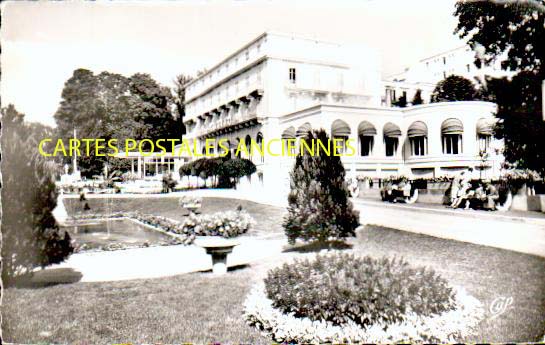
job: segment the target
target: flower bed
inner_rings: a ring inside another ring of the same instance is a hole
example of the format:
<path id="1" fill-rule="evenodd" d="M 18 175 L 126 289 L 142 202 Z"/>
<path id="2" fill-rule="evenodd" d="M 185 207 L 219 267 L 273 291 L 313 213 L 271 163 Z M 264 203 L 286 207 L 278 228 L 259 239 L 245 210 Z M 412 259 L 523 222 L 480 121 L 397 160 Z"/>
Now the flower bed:
<path id="1" fill-rule="evenodd" d="M 244 304 L 244 315 L 248 324 L 255 327 L 277 342 L 288 343 L 310 343 L 314 344 L 331 343 L 371 343 L 418 342 L 451 343 L 474 333 L 478 324 L 484 317 L 484 310 L 480 302 L 466 293 L 463 289 L 455 288 L 456 294 L 453 310 L 437 315 L 424 317 L 413 313 L 406 313 L 404 321 L 393 324 L 377 323 L 365 328 L 351 322 L 339 326 L 327 321 L 313 321 L 308 318 L 295 317 L 293 313 L 287 314 L 273 307 L 273 302 L 266 295 L 264 285 L 257 285 L 249 294 Z"/>
<path id="2" fill-rule="evenodd" d="M 224 212 L 220 212 L 210 215 L 196 215 L 192 213 L 181 222 L 165 217 L 139 213 L 140 212 L 130 212 L 126 213 L 118 212 L 106 215 L 104 214 L 88 214 L 72 216 L 72 220 L 83 220 L 118 219 L 127 218 L 135 220 L 162 231 L 168 232 L 177 235 L 169 244 L 181 244 L 188 245 L 192 244 L 197 236 L 222 236 L 226 238 L 234 237 L 247 232 L 255 222 L 251 216 L 245 211 L 228 211 Z M 138 245 L 112 244 L 101 249 L 104 250 L 112 250 L 145 247 L 150 245 Z M 86 250 L 85 245 L 79 245 L 77 251 L 81 251 Z"/>
<path id="3" fill-rule="evenodd" d="M 199 215 L 191 214 L 182 222 L 181 227 L 182 231 L 200 236 L 222 236 L 226 238 L 234 237 L 247 232 L 255 223 L 252 217 L 245 211 L 227 211 L 223 212 L 219 212 L 211 215 Z"/>
<path id="4" fill-rule="evenodd" d="M 443 278 L 428 268 L 412 268 L 404 260 L 383 258 L 379 260 L 369 257 L 357 257 L 351 254 L 336 254 L 323 256 L 319 255 L 313 260 L 298 260 L 270 271 L 263 283 L 251 293 L 245 305 L 245 314 L 248 322 L 272 336 L 275 341 L 305 343 L 343 342 L 440 341 L 448 342 L 470 334 L 481 318 L 480 303 L 459 289 L 457 294 Z"/>

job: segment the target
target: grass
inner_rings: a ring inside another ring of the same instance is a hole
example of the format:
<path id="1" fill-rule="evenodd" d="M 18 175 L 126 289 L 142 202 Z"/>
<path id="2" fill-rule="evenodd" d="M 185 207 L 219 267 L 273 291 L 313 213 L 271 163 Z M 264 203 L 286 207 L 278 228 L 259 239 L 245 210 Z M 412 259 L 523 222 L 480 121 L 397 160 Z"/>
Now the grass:
<path id="1" fill-rule="evenodd" d="M 204 343 L 217 342 L 266 344 L 270 342 L 245 324 L 242 318 L 242 302 L 250 289 L 251 270 L 237 270 L 224 277 L 211 277 L 207 274 L 190 274 L 160 279 L 97 283 L 76 283 L 36 289 L 7 289 L 4 299 L 4 313 L 3 329 L 5 340 L 18 343 L 40 343 L 47 342 L 79 344 L 136 343 L 178 343 L 183 342 Z"/>
<path id="2" fill-rule="evenodd" d="M 3 301 L 3 333 L 6 341 L 22 343 L 52 342 L 78 344 L 98 344 L 122 342 L 143 343 L 178 343 L 183 342 L 206 343 L 212 342 L 235 343 L 270 344 L 271 340 L 262 337 L 259 332 L 247 326 L 242 319 L 242 304 L 250 288 L 269 268 L 301 255 L 312 249 L 312 245 L 296 250 L 287 250 L 278 256 L 230 273 L 223 277 L 213 277 L 208 274 L 190 274 L 157 279 L 94 283 L 76 283 L 34 288 L 6 288 Z M 540 340 L 545 330 L 545 258 L 450 240 L 442 239 L 375 226 L 365 226 L 355 239 L 350 239 L 345 250 L 375 257 L 401 255 L 413 265 L 431 266 L 452 284 L 461 286 L 482 302 L 487 310 L 487 319 L 480 324 L 478 337 L 463 340 L 470 342 L 519 342 Z M 234 209 L 240 204 L 253 215 L 258 223 L 255 231 L 281 233 L 282 209 L 238 200 L 218 199 L 203 199 L 203 211 Z M 176 198 L 155 199 L 115 199 L 114 210 L 139 210 L 175 218 L 182 216 Z M 488 309 L 492 301 L 499 297 L 513 297 L 513 304 L 501 315 L 491 320 Z M 89 202 L 94 213 L 103 205 L 103 201 L 92 198 Z"/>

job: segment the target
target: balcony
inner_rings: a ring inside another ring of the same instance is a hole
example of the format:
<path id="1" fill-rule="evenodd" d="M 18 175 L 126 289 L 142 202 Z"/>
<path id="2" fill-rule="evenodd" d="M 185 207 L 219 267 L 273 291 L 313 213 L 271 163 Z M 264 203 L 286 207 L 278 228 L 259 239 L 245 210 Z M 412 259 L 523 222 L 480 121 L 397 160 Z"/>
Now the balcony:
<path id="1" fill-rule="evenodd" d="M 232 101 L 204 114 L 205 116 L 205 121 L 197 130 L 196 135 L 202 137 L 214 137 L 220 134 L 234 131 L 241 128 L 250 126 L 258 123 L 257 118 L 258 109 L 257 109 L 263 93 L 261 90 L 254 90 L 249 94 Z"/>

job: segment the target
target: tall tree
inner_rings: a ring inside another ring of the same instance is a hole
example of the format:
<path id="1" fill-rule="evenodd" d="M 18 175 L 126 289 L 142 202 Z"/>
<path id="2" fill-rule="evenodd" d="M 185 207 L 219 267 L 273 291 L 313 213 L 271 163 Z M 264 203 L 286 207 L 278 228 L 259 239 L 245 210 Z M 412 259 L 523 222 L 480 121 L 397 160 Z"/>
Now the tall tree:
<path id="1" fill-rule="evenodd" d="M 186 101 L 185 92 L 186 84 L 194 79 L 190 76 L 181 74 L 175 77 L 174 83 L 175 85 L 174 90 L 174 94 L 177 112 L 177 118 L 181 125 L 182 134 L 186 134 L 186 129 L 184 124 L 183 126 L 183 119 L 185 115 L 185 99 Z"/>
<path id="2" fill-rule="evenodd" d="M 431 96 L 431 103 L 438 102 L 461 101 L 468 101 L 477 99 L 477 93 L 476 89 L 471 81 L 463 77 L 456 75 L 451 75 L 438 82 Z"/>
<path id="3" fill-rule="evenodd" d="M 137 73 L 129 78 L 130 88 L 131 93 L 139 100 L 135 103 L 136 121 L 142 124 L 140 128 L 141 132 L 135 134 L 137 138 L 145 138 L 153 140 L 175 138 L 181 138 L 182 134 L 182 129 L 180 123 L 174 115 L 174 99 L 169 88 L 160 85 L 148 74 Z"/>
<path id="4" fill-rule="evenodd" d="M 333 239 L 343 238 L 354 235 L 356 227 L 359 226 L 359 213 L 354 209 L 349 197 L 349 192 L 345 180 L 345 170 L 339 157 L 324 151 L 320 150 L 311 154 L 307 151 L 302 155 L 297 156 L 291 175 L 288 212 L 283 224 L 289 242 L 293 244 L 298 237 L 304 240 L 316 240 L 323 242 Z M 310 132 L 307 141 L 321 141 L 326 147 L 330 141 L 324 130 Z"/>
<path id="5" fill-rule="evenodd" d="M 545 60 L 545 46 L 542 42 L 545 38 L 545 1 L 541 0 L 531 1 L 457 1 L 455 14 L 458 18 L 458 23 L 455 32 L 462 38 L 467 39 L 469 45 L 473 47 L 476 52 L 475 64 L 479 67 L 483 64 L 489 64 L 506 53 L 506 58 L 502 63 L 502 68 L 517 71 L 533 71 L 542 77 L 544 72 L 543 67 Z"/>
<path id="6" fill-rule="evenodd" d="M 89 70 L 77 69 L 65 84 L 62 94 L 62 100 L 55 116 L 59 137 L 65 139 L 71 138 L 73 134 L 73 129 L 77 129 L 78 138 L 87 138 L 118 139 L 118 148 L 123 149 L 124 139 L 131 138 L 137 140 L 148 139 L 155 140 L 159 139 L 180 138 L 182 134 L 181 121 L 175 117 L 174 100 L 169 89 L 160 85 L 149 75 L 138 73 L 128 78 L 119 74 L 105 72 L 95 75 Z M 91 155 L 79 157 L 79 165 L 84 175 L 88 177 L 102 173 L 104 164 L 127 168 L 128 164 L 120 165 L 119 159 L 108 157 Z M 94 152 L 94 145 L 91 145 L 91 152 Z"/>
<path id="7" fill-rule="evenodd" d="M 455 31 L 462 38 L 466 39 L 476 53 L 476 66 L 489 64 L 499 58 L 503 69 L 519 73 L 511 79 L 488 79 L 481 92 L 489 99 L 498 104 L 497 117 L 501 119 L 496 126 L 496 136 L 503 139 L 505 143 L 505 156 L 507 160 L 521 168 L 527 168 L 545 173 L 545 163 L 543 139 L 545 135 L 545 125 L 543 121 L 541 87 L 542 80 L 545 79 L 545 44 L 545 1 L 458 1 L 455 14 L 458 18 L 458 24 Z"/>
<path id="8" fill-rule="evenodd" d="M 54 181 L 55 167 L 54 163 L 41 156 L 36 149 L 39 140 L 44 131 L 44 126 L 30 126 L 24 122 L 24 115 L 19 112 L 11 105 L 2 110 L 2 134 L 1 138 L 2 154 L 1 166 L 3 183 L 1 191 L 2 201 L 2 279 L 5 284 L 11 284 L 18 275 L 31 272 L 35 267 L 42 267 L 52 264 L 61 262 L 74 251 L 68 233 L 59 229 L 53 216 L 52 211 L 56 205 L 57 194 Z"/>

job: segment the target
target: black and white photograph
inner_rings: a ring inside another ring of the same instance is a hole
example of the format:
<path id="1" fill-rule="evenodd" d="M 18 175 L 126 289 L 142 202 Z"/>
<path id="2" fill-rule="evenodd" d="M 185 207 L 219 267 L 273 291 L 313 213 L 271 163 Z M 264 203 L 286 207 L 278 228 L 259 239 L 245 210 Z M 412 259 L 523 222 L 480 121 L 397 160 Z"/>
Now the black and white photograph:
<path id="1" fill-rule="evenodd" d="M 1 2 L 0 73 L 1 302 L 0 344 L 117 344 L 354 344 L 545 343 L 545 0 L 229 0 L 9 1 Z"/>

